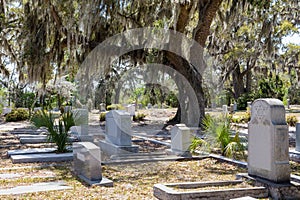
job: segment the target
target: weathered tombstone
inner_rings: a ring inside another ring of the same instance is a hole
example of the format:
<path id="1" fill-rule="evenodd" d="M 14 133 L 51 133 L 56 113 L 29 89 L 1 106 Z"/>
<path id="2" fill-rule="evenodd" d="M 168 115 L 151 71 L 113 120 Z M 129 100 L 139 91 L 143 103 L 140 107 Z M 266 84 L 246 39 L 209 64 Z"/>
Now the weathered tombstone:
<path id="1" fill-rule="evenodd" d="M 87 109 L 74 109 L 72 110 L 74 121 L 76 126 L 80 126 L 79 136 L 82 142 L 83 141 L 90 141 L 91 139 L 88 135 L 88 117 L 89 113 Z"/>
<path id="2" fill-rule="evenodd" d="M 252 102 L 247 102 L 247 110 L 248 108 L 250 112 L 251 109 L 251 106 Z"/>
<path id="3" fill-rule="evenodd" d="M 106 110 L 106 105 L 103 103 L 101 103 L 100 106 L 100 112 L 105 112 Z"/>
<path id="4" fill-rule="evenodd" d="M 230 112 L 231 114 L 234 113 L 234 104 L 230 104 Z"/>
<path id="5" fill-rule="evenodd" d="M 89 180 L 94 181 L 101 181 L 102 177 L 101 162 L 101 156 L 100 147 L 99 147 L 94 144 L 90 142 L 79 142 L 77 143 L 73 143 L 73 154 L 74 166 L 74 170 L 79 176 L 83 176 Z"/>
<path id="6" fill-rule="evenodd" d="M 135 114 L 135 105 L 133 104 L 129 104 L 131 105 L 128 105 L 126 109 L 128 113 L 132 116 L 136 115 Z"/>
<path id="7" fill-rule="evenodd" d="M 12 112 L 12 108 L 3 108 L 2 113 L 4 115 L 8 114 L 8 113 Z"/>
<path id="8" fill-rule="evenodd" d="M 42 107 L 35 107 L 34 110 L 34 112 L 41 111 L 42 109 Z"/>
<path id="9" fill-rule="evenodd" d="M 300 123 L 296 123 L 296 146 L 295 150 L 299 152 L 300 152 Z"/>
<path id="10" fill-rule="evenodd" d="M 233 109 L 235 111 L 237 111 L 237 104 L 238 103 L 234 102 Z"/>
<path id="11" fill-rule="evenodd" d="M 143 105 L 142 104 L 138 104 L 138 109 L 142 109 L 143 107 Z"/>
<path id="12" fill-rule="evenodd" d="M 222 108 L 223 114 L 227 114 L 228 112 L 228 106 L 227 105 L 223 105 Z"/>
<path id="13" fill-rule="evenodd" d="M 131 116 L 128 112 L 121 110 L 112 110 L 106 114 L 106 132 L 105 141 L 100 141 L 100 146 L 103 151 L 107 151 L 104 153 L 112 154 L 116 154 L 121 153 L 125 151 L 137 153 L 138 151 L 138 147 L 132 145 L 131 126 Z"/>
<path id="14" fill-rule="evenodd" d="M 65 106 L 64 109 L 65 114 L 66 112 L 70 112 L 71 110 L 71 106 Z"/>
<path id="15" fill-rule="evenodd" d="M 289 150 L 288 135 L 288 128 L 285 117 L 285 109 L 283 104 L 280 100 L 274 99 L 257 99 L 253 104 L 251 110 L 251 120 L 249 123 L 248 150 L 248 175 L 260 177 L 277 183 L 290 182 Z"/>
<path id="16" fill-rule="evenodd" d="M 216 108 L 216 103 L 214 102 L 211 103 L 211 108 L 214 109 Z"/>
<path id="17" fill-rule="evenodd" d="M 152 104 L 150 103 L 148 103 L 147 106 L 148 109 L 151 109 L 152 108 Z"/>
<path id="18" fill-rule="evenodd" d="M 290 109 L 290 99 L 287 99 L 287 108 Z"/>
<path id="19" fill-rule="evenodd" d="M 186 156 L 191 156 L 189 149 L 192 139 L 192 132 L 190 128 L 186 127 L 186 125 L 184 124 L 176 124 L 171 130 L 171 151 L 177 155 Z"/>

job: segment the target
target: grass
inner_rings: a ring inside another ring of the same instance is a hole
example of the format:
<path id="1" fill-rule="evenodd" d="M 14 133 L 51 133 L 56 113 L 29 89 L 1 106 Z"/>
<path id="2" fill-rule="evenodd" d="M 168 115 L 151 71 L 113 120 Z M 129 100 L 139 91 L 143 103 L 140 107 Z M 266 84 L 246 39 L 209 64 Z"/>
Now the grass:
<path id="1" fill-rule="evenodd" d="M 155 199 L 153 196 L 153 185 L 157 183 L 165 183 L 190 181 L 233 180 L 235 179 L 235 174 L 239 172 L 245 172 L 245 169 L 241 169 L 237 167 L 211 159 L 205 159 L 198 161 L 172 162 L 142 163 L 138 164 L 111 165 L 102 167 L 102 172 L 104 176 L 114 181 L 114 187 L 110 188 L 102 187 L 89 187 L 77 179 L 72 173 L 72 162 L 66 162 L 59 166 L 54 166 L 46 168 L 20 168 L 15 170 L 1 169 L 0 173 L 19 173 L 23 174 L 22 178 L 0 180 L 1 188 L 6 188 L 21 185 L 27 185 L 38 182 L 49 181 L 64 180 L 68 185 L 74 188 L 70 190 L 44 192 L 16 195 L 12 195 L 0 196 L 4 199 L 72 199 L 76 196 L 77 199 Z M 43 177 L 47 173 L 54 177 Z M 40 163 L 30 164 L 36 166 L 40 166 Z M 42 177 L 32 177 L 36 174 Z M 29 164 L 24 164 L 28 166 Z"/>

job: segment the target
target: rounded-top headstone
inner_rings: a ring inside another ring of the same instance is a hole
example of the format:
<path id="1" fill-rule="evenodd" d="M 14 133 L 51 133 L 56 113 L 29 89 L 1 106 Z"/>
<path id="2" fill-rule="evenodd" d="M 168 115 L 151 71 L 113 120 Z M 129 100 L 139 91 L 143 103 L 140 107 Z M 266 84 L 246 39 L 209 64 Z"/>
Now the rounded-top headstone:
<path id="1" fill-rule="evenodd" d="M 251 107 L 251 119 L 249 123 L 248 148 L 248 171 L 249 175 L 256 176 L 279 183 L 285 182 L 289 182 L 290 180 L 289 151 L 288 128 L 285 117 L 285 109 L 283 103 L 277 99 L 259 99 L 254 101 Z"/>
<path id="2" fill-rule="evenodd" d="M 254 124 L 259 123 L 266 124 L 281 125 L 286 125 L 285 110 L 284 104 L 280 100 L 276 99 L 271 99 L 265 98 L 267 99 L 258 99 L 254 101 L 251 107 L 251 119 L 250 124 Z"/>

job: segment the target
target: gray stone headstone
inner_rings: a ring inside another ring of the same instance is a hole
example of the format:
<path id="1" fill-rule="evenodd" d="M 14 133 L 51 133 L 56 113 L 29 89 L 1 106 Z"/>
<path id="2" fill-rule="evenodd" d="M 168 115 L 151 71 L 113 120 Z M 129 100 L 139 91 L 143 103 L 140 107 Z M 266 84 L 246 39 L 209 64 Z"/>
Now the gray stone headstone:
<path id="1" fill-rule="evenodd" d="M 42 109 L 42 107 L 35 107 L 34 110 L 34 112 L 41 111 Z"/>
<path id="2" fill-rule="evenodd" d="M 171 149 L 175 154 L 182 155 L 187 155 L 189 152 L 189 148 L 191 144 L 192 138 L 192 132 L 190 128 L 186 127 L 186 125 L 184 124 L 176 124 L 171 130 Z"/>
<path id="3" fill-rule="evenodd" d="M 223 105 L 222 108 L 222 110 L 223 114 L 227 114 L 228 112 L 228 106 L 227 105 Z"/>
<path id="4" fill-rule="evenodd" d="M 126 111 L 132 116 L 136 115 L 135 114 L 135 105 L 131 104 L 126 107 Z"/>
<path id="5" fill-rule="evenodd" d="M 151 109 L 152 108 L 152 104 L 150 103 L 148 103 L 147 106 L 148 109 Z"/>
<path id="6" fill-rule="evenodd" d="M 247 102 L 247 109 L 251 110 L 251 106 L 252 102 Z"/>
<path id="7" fill-rule="evenodd" d="M 4 115 L 8 114 L 8 113 L 12 112 L 12 108 L 3 108 L 2 113 Z"/>
<path id="8" fill-rule="evenodd" d="M 131 139 L 131 117 L 129 113 L 125 111 L 121 110 L 112 110 L 106 114 L 106 139 L 107 141 L 119 146 L 131 146 L 132 142 Z"/>
<path id="9" fill-rule="evenodd" d="M 235 101 L 233 105 L 233 110 L 236 111 L 237 111 L 237 103 Z"/>
<path id="10" fill-rule="evenodd" d="M 256 176 L 276 182 L 290 182 L 289 150 L 288 135 L 288 128 L 285 117 L 285 109 L 283 104 L 280 100 L 274 99 L 258 99 L 251 105 L 251 120 L 249 123 L 248 148 L 248 171 L 249 175 Z"/>
<path id="11" fill-rule="evenodd" d="M 72 110 L 74 121 L 76 126 L 80 127 L 79 134 L 80 138 L 83 138 L 88 135 L 88 116 L 89 114 L 88 109 L 74 109 Z"/>
<path id="12" fill-rule="evenodd" d="M 106 104 L 102 103 L 100 105 L 100 112 L 105 112 L 106 110 Z"/>
<path id="13" fill-rule="evenodd" d="M 287 99 L 287 108 L 290 109 L 290 99 Z"/>
<path id="14" fill-rule="evenodd" d="M 300 152 L 300 123 L 296 123 L 296 146 L 295 150 L 299 152 Z"/>
<path id="15" fill-rule="evenodd" d="M 101 152 L 99 147 L 94 144 L 90 142 L 79 142 L 77 143 L 73 143 L 73 153 L 74 169 L 75 173 L 88 179 L 88 180 L 95 181 L 101 181 L 102 177 L 101 162 Z"/>
<path id="16" fill-rule="evenodd" d="M 71 110 L 71 106 L 65 106 L 64 108 L 64 112 L 70 112 Z"/>

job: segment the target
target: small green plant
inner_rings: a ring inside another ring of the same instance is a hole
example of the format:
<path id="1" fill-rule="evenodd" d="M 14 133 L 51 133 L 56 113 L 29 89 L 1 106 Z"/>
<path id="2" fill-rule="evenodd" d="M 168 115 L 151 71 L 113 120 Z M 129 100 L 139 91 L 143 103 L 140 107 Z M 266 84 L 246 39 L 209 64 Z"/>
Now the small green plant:
<path id="1" fill-rule="evenodd" d="M 288 115 L 286 118 L 287 124 L 290 126 L 296 126 L 296 124 L 298 121 L 297 117 L 294 115 Z"/>
<path id="2" fill-rule="evenodd" d="M 105 121 L 106 119 L 106 112 L 101 112 L 99 118 L 100 121 Z"/>
<path id="3" fill-rule="evenodd" d="M 204 130 L 203 138 L 194 138 L 190 147 L 192 151 L 196 149 L 206 148 L 206 150 L 210 151 L 215 148 L 220 149 L 222 155 L 233 158 L 244 157 L 244 147 L 241 143 L 238 131 L 233 137 L 230 131 L 230 117 L 226 116 L 219 118 L 214 118 L 209 115 L 206 115 L 202 122 L 202 126 Z"/>
<path id="4" fill-rule="evenodd" d="M 56 121 L 52 114 L 42 110 L 43 111 L 38 111 L 32 118 L 31 120 L 36 127 L 45 127 L 47 128 L 49 133 L 48 136 L 49 141 L 54 142 L 57 146 L 57 152 L 60 153 L 67 152 L 68 138 L 69 134 L 68 133 L 71 127 L 75 125 L 72 113 L 71 112 L 67 112 L 61 115 L 61 117 Z"/>
<path id="5" fill-rule="evenodd" d="M 124 107 L 120 104 L 112 104 L 107 106 L 107 110 L 124 110 Z"/>
<path id="6" fill-rule="evenodd" d="M 28 110 L 27 110 L 23 108 L 16 108 L 18 109 L 13 109 L 12 112 L 9 113 L 5 116 L 6 122 L 14 122 L 21 121 L 29 119 L 29 114 Z"/>
<path id="7" fill-rule="evenodd" d="M 250 121 L 251 117 L 250 111 L 247 110 L 243 115 L 237 116 L 232 116 L 231 121 L 231 122 L 236 123 L 248 123 Z"/>
<path id="8" fill-rule="evenodd" d="M 143 121 L 146 116 L 146 114 L 142 113 L 136 113 L 133 117 L 133 121 Z"/>

